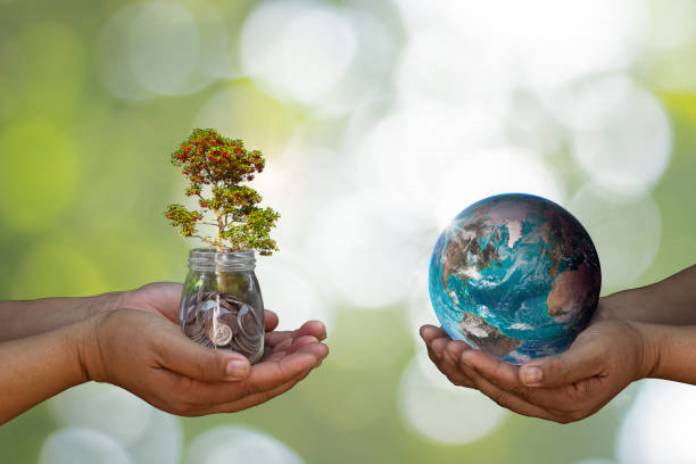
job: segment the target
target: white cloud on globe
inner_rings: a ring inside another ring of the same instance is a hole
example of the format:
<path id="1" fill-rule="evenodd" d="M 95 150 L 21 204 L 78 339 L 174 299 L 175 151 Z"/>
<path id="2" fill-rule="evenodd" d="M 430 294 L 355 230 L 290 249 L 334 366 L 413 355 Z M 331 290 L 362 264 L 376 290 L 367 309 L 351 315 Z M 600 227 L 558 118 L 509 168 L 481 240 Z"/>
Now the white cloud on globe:
<path id="1" fill-rule="evenodd" d="M 424 369 L 436 370 L 432 363 L 414 360 L 407 367 L 402 377 L 399 389 L 400 408 L 406 424 L 417 433 L 432 441 L 443 444 L 456 445 L 474 442 L 493 432 L 502 422 L 509 413 L 476 390 L 453 386 L 440 372 L 425 373 Z"/>
<path id="2" fill-rule="evenodd" d="M 243 71 L 258 81 L 267 91 L 281 99 L 290 99 L 306 104 L 316 104 L 338 84 L 349 68 L 356 51 L 357 40 L 351 23 L 339 9 L 317 2 L 301 1 L 266 2 L 259 4 L 246 19 L 240 38 L 240 57 Z"/>
<path id="3" fill-rule="evenodd" d="M 634 403 L 622 421 L 616 441 L 616 457 L 621 464 L 644 464 L 687 463 L 696 462 L 696 445 L 690 432 L 696 425 L 696 387 L 686 384 L 661 380 L 644 380 Z"/>
<path id="4" fill-rule="evenodd" d="M 45 464 L 134 464 L 124 448 L 112 438 L 101 432 L 92 429 L 76 427 L 66 427 L 52 433 L 44 442 L 39 453 L 38 464 Z"/>

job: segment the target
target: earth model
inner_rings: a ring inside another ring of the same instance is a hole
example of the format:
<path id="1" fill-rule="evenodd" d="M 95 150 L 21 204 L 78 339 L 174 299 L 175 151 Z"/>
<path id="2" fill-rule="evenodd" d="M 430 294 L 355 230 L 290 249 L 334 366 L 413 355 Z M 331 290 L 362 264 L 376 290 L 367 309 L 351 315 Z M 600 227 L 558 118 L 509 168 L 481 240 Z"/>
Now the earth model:
<path id="1" fill-rule="evenodd" d="M 443 328 L 453 340 L 462 340 L 472 347 L 483 350 L 513 364 L 520 364 L 534 358 L 557 354 L 567 349 L 576 337 L 588 324 L 596 308 L 601 286 L 601 272 L 597 253 L 591 238 L 578 220 L 560 206 L 546 199 L 526 194 L 504 194 L 483 199 L 463 210 L 441 234 L 436 243 L 429 268 L 429 291 L 434 310 Z"/>

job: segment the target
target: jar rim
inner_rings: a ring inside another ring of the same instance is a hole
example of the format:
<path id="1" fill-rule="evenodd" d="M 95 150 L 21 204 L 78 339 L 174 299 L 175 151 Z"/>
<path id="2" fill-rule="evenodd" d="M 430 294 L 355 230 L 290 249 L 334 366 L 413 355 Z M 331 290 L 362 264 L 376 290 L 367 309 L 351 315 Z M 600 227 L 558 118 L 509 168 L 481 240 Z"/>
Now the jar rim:
<path id="1" fill-rule="evenodd" d="M 254 250 L 234 250 L 226 249 L 219 251 L 214 248 L 196 248 L 190 250 L 188 261 L 190 269 L 194 271 L 205 272 L 233 272 L 254 271 L 256 260 Z"/>

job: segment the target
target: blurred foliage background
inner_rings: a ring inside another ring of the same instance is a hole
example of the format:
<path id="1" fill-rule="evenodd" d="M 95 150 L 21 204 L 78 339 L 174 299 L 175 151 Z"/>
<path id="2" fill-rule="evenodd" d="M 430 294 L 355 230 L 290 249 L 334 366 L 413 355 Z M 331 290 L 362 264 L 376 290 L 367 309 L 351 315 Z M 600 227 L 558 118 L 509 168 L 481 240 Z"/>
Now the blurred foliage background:
<path id="1" fill-rule="evenodd" d="M 86 385 L 62 394 L 0 428 L 0 461 L 11 463 L 234 463 L 416 463 L 420 462 L 577 463 L 696 462 L 696 447 L 688 432 L 696 426 L 696 393 L 689 388 L 651 381 L 632 386 L 595 417 L 567 427 L 512 415 L 476 393 L 451 387 L 430 367 L 417 338 L 418 324 L 434 321 L 425 290 L 427 259 L 438 232 L 455 214 L 476 199 L 508 190 L 541 194 L 562 203 L 582 220 L 597 243 L 604 272 L 604 294 L 658 280 L 693 263 L 696 256 L 696 156 L 696 0 L 489 1 L 413 0 L 214 0 L 96 1 L 0 0 L 0 299 L 89 294 L 136 287 L 151 281 L 184 279 L 188 247 L 161 215 L 165 204 L 182 199 L 182 180 L 168 162 L 168 155 L 193 127 L 214 127 L 266 152 L 269 168 L 255 183 L 267 202 L 284 215 L 276 235 L 282 252 L 261 262 L 258 272 L 267 305 L 280 313 L 283 328 L 313 317 L 329 323 L 332 353 L 321 369 L 290 393 L 263 406 L 234 415 L 181 419 L 158 412 L 125 392 L 106 385 Z"/>

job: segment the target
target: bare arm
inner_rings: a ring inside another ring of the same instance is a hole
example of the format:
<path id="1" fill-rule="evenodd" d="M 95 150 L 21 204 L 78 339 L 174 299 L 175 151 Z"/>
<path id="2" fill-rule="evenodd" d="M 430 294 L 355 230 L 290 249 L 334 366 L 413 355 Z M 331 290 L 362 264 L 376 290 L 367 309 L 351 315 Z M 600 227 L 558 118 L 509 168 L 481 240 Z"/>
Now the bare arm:
<path id="1" fill-rule="evenodd" d="M 623 291 L 601 299 L 599 309 L 602 317 L 660 324 L 687 325 L 696 324 L 696 264 L 657 283 L 644 287 Z"/>
<path id="2" fill-rule="evenodd" d="M 0 412 L 0 424 L 4 423 L 24 411 L 66 389 L 86 381 L 86 374 L 80 362 L 80 353 L 81 339 L 84 335 L 87 323 L 73 325 L 39 335 L 12 341 L 0 343 Z"/>
<path id="3" fill-rule="evenodd" d="M 650 324 L 636 324 L 645 341 L 646 349 L 646 359 L 648 367 L 645 377 L 659 378 L 688 383 L 696 385 L 696 325 L 688 326 L 673 326 Z"/>
<path id="4" fill-rule="evenodd" d="M 107 293 L 99 296 L 79 298 L 48 298 L 35 300 L 17 301 L 0 301 L 0 343 L 25 337 L 41 334 L 77 322 L 85 320 L 101 311 L 106 311 L 117 308 L 124 293 Z"/>
<path id="5" fill-rule="evenodd" d="M 111 383 L 130 391 L 156 407 L 175 414 L 192 416 L 216 413 L 234 412 L 261 404 L 291 389 L 321 363 L 328 353 L 328 348 L 321 341 L 326 335 L 323 324 L 311 320 L 292 332 L 273 331 L 279 322 L 277 316 L 269 312 L 265 314 L 266 335 L 264 359 L 252 367 L 243 355 L 227 350 L 212 350 L 197 344 L 185 337 L 177 325 L 158 314 L 136 309 L 118 309 L 98 314 L 82 321 L 38 335 L 0 343 L 0 425 L 40 402 L 70 387 L 89 380 Z"/>

